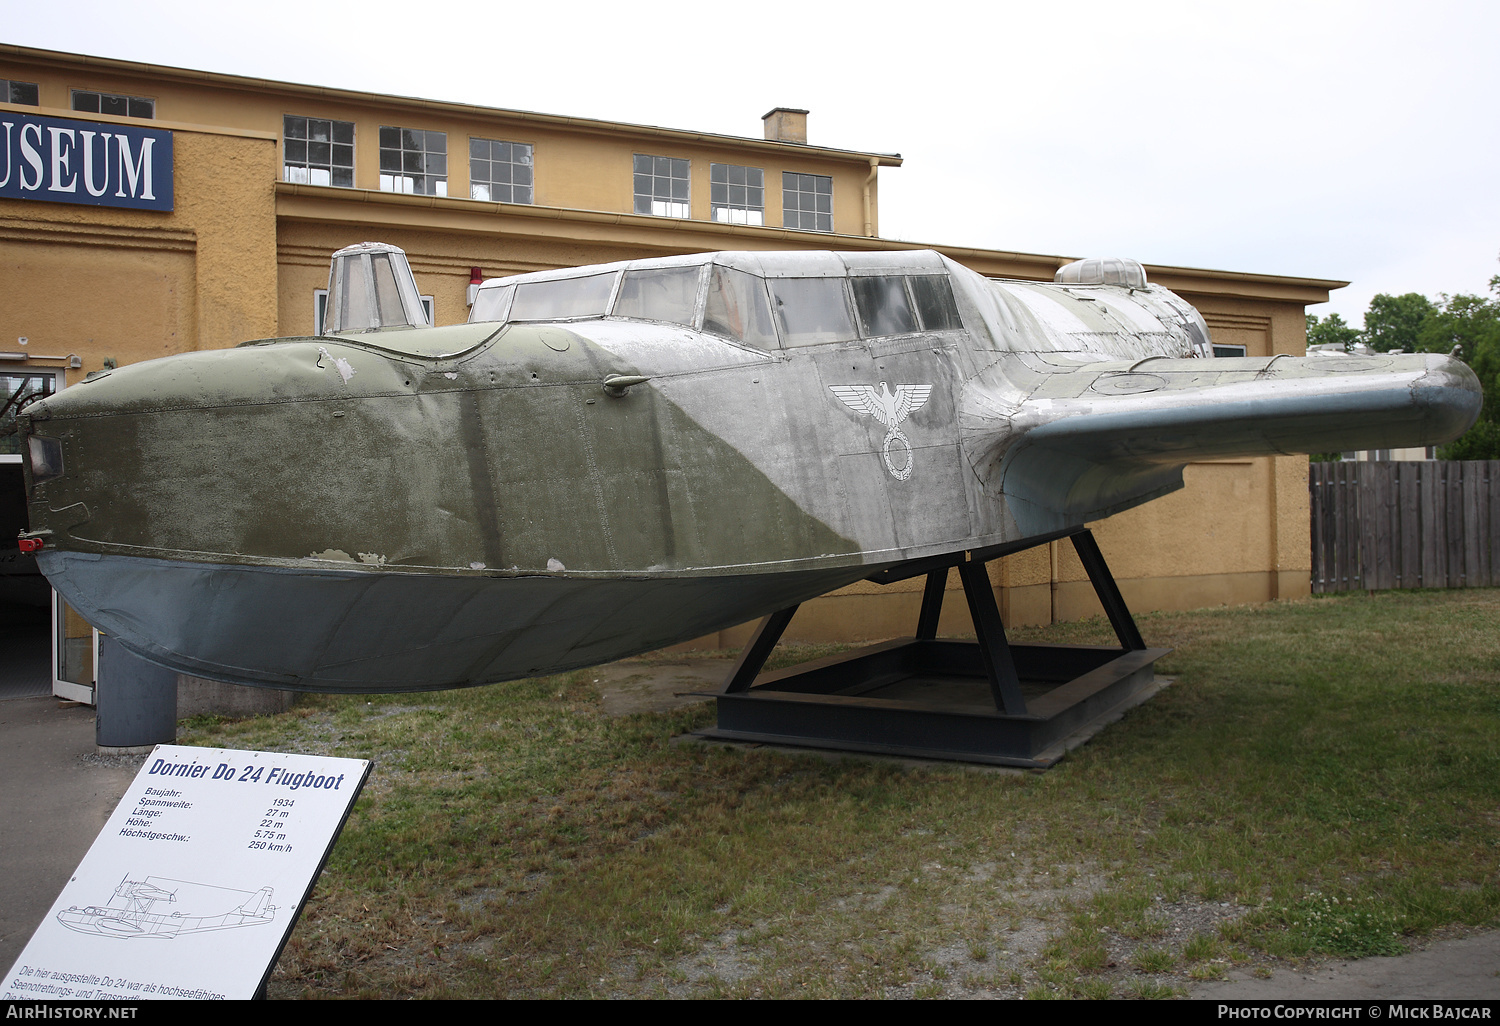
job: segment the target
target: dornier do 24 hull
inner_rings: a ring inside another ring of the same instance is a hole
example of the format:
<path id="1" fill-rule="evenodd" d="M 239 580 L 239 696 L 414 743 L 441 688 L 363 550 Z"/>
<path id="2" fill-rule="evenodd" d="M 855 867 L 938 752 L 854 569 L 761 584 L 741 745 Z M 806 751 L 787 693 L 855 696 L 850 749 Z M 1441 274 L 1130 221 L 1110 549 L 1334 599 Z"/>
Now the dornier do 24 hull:
<path id="1" fill-rule="evenodd" d="M 195 675 L 253 685 L 321 691 L 403 691 L 466 686 L 586 666 L 703 635 L 815 596 L 909 560 L 1014 545 L 1067 531 L 1178 488 L 1190 460 L 1434 444 L 1460 435 L 1479 413 L 1480 385 L 1462 362 L 1434 355 L 1215 358 L 1200 315 L 1129 262 L 1080 261 L 1050 283 L 987 280 L 933 252 L 712 254 L 537 273 L 485 282 L 467 325 L 426 328 L 401 251 L 367 243 L 335 254 L 328 334 L 176 356 L 117 369 L 31 405 L 20 417 L 28 448 L 29 541 L 51 583 L 84 618 L 149 660 Z"/>

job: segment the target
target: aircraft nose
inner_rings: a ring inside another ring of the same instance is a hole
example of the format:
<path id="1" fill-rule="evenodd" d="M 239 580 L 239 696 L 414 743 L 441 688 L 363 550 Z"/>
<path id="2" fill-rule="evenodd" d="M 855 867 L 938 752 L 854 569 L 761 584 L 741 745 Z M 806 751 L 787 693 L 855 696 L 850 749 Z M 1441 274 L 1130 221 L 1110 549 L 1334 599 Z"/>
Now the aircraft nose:
<path id="1" fill-rule="evenodd" d="M 310 340 L 183 354 L 105 371 L 30 406 L 34 420 L 117 416 L 189 409 L 210 410 L 265 403 L 336 397 L 378 386 L 371 378 L 382 378 L 378 385 L 391 386 L 391 362 L 367 351 L 328 340 Z M 365 378 L 355 384 L 355 375 Z"/>
<path id="2" fill-rule="evenodd" d="M 329 339 L 185 354 L 115 369 L 31 405 L 20 415 L 28 452 L 28 508 L 33 534 L 54 534 L 47 549 L 71 536 L 84 549 L 96 541 L 139 546 L 170 537 L 174 548 L 192 549 L 192 537 L 228 518 L 231 503 L 245 523 L 256 524 L 249 494 L 256 480 L 281 468 L 313 463 L 329 444 L 328 429 L 359 396 L 404 394 L 412 383 L 398 362 Z"/>

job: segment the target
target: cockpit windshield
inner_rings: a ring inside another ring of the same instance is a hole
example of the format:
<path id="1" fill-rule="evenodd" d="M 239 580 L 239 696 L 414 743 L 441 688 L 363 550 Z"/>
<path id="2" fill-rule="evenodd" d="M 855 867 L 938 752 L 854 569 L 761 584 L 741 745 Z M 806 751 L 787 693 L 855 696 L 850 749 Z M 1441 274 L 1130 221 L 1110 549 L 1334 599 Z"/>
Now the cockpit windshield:
<path id="1" fill-rule="evenodd" d="M 770 284 L 778 323 L 784 343 L 788 346 L 812 345 L 827 342 L 851 341 L 858 337 L 846 296 L 846 279 L 833 277 L 772 279 Z"/>
<path id="2" fill-rule="evenodd" d="M 612 310 L 613 316 L 666 322 L 690 327 L 694 325 L 702 266 L 632 269 L 625 272 L 619 293 Z"/>
<path id="3" fill-rule="evenodd" d="M 604 316 L 616 278 L 615 272 L 580 277 L 529 282 L 519 284 L 507 319 L 513 321 L 551 321 Z"/>
<path id="4" fill-rule="evenodd" d="M 922 328 L 927 331 L 946 331 L 961 330 L 963 326 L 957 308 L 951 284 L 946 275 L 921 275 L 908 278 L 916 307 L 919 313 Z"/>
<path id="5" fill-rule="evenodd" d="M 950 282 L 936 253 L 904 255 L 898 260 L 879 254 L 778 254 L 774 264 L 757 253 L 718 253 L 711 256 L 675 258 L 566 272 L 548 272 L 488 282 L 478 292 L 469 321 L 557 321 L 604 318 L 662 323 L 697 329 L 762 351 L 928 332 L 963 330 Z"/>
<path id="6" fill-rule="evenodd" d="M 715 265 L 708 289 L 702 330 L 759 348 L 768 350 L 777 348 L 777 337 L 771 314 L 764 280 L 747 272 Z"/>
<path id="7" fill-rule="evenodd" d="M 507 320 L 516 289 L 515 285 L 485 287 L 479 290 L 472 307 L 469 319 L 470 323 L 479 322 L 502 322 Z"/>
<path id="8" fill-rule="evenodd" d="M 865 276 L 851 279 L 851 285 L 863 333 L 868 337 L 909 333 L 917 330 L 917 323 L 906 293 L 903 276 Z"/>

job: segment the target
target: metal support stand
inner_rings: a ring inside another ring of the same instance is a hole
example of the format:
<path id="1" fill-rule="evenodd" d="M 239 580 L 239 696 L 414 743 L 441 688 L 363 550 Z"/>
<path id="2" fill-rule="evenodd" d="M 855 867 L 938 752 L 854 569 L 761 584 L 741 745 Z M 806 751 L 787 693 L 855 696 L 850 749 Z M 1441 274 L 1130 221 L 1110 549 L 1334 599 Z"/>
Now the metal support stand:
<path id="1" fill-rule="evenodd" d="M 1146 646 L 1093 537 L 1091 531 L 1085 530 L 1072 536 L 1071 540 L 1123 649 L 1128 650 L 1143 650 Z"/>
<path id="2" fill-rule="evenodd" d="M 1052 764 L 1076 743 L 1120 712 L 1155 692 L 1153 663 L 1171 650 L 1146 648 L 1090 531 L 1072 532 L 1071 538 L 1121 646 L 1009 645 L 987 571 L 988 561 L 1015 549 L 962 553 L 890 568 L 870 578 L 881 583 L 927 575 L 915 635 L 767 674 L 760 672 L 797 610 L 796 605 L 766 616 L 740 656 L 717 697 L 718 726 L 702 733 L 714 738 L 1041 768 Z M 937 640 L 936 635 L 949 569 L 957 567 L 977 635 L 974 642 Z"/>

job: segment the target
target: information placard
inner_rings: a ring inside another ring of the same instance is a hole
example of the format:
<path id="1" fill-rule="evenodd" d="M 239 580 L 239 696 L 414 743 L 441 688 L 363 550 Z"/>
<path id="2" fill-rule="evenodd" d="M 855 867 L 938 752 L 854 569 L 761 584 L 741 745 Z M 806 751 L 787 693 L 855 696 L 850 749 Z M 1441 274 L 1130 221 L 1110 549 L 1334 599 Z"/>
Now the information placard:
<path id="1" fill-rule="evenodd" d="M 160 745 L 151 755 L 0 988 L 6 1000 L 138 1000 L 158 998 L 249 998 L 256 995 L 281 950 L 371 767 L 366 760 Z"/>

